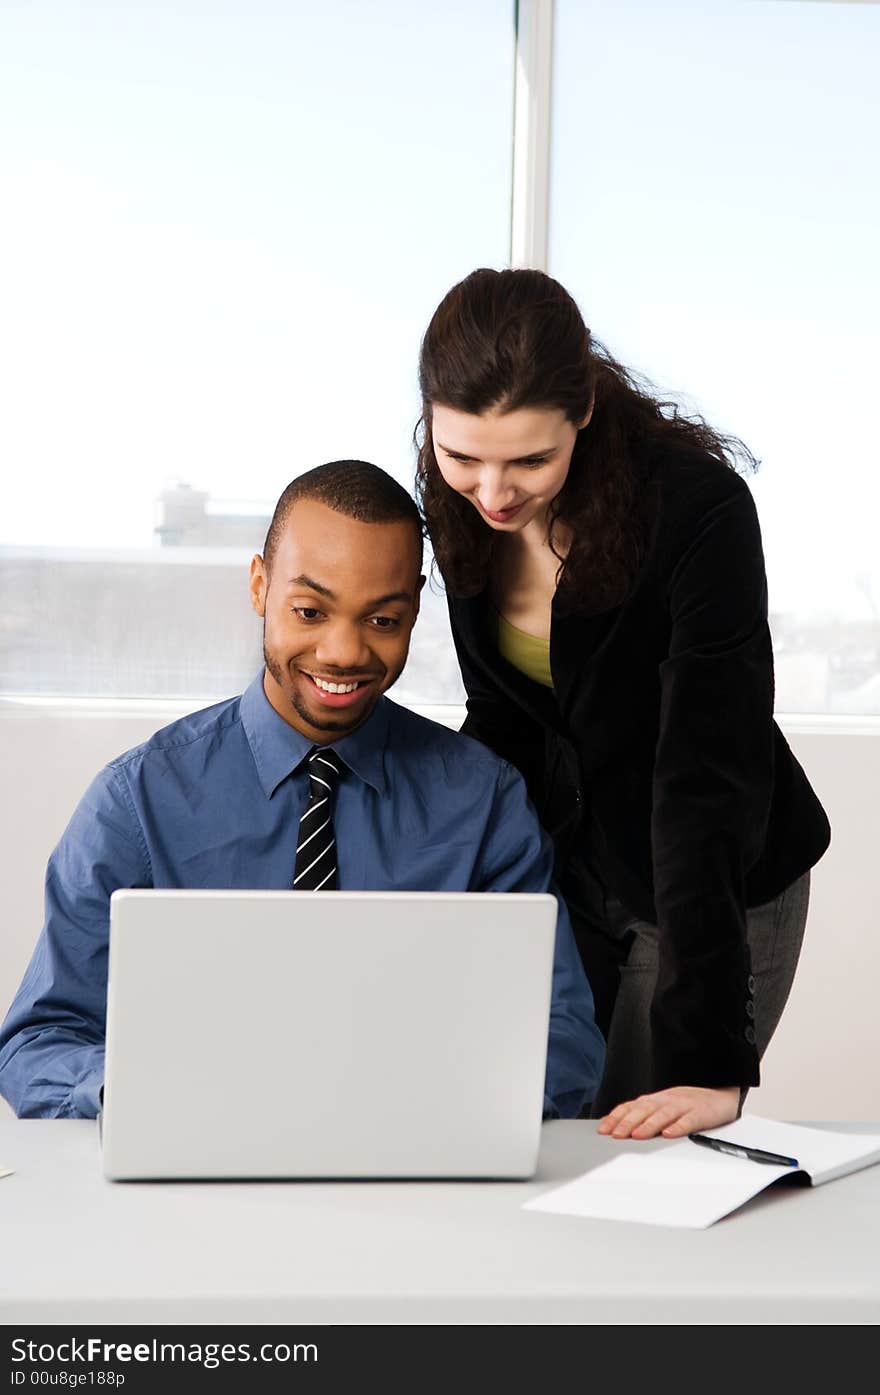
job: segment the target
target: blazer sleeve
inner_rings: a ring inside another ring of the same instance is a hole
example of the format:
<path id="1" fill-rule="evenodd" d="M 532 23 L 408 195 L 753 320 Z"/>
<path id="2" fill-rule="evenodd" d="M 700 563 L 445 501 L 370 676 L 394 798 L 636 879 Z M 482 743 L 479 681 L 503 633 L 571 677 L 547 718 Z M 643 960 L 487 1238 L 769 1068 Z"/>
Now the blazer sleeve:
<path id="1" fill-rule="evenodd" d="M 743 481 L 731 474 L 729 489 L 703 507 L 669 573 L 670 647 L 660 671 L 661 709 L 653 779 L 652 846 L 660 962 L 652 1018 L 658 1089 L 679 1083 L 713 1087 L 756 1085 L 760 1078 L 751 1016 L 750 965 L 746 934 L 745 875 L 763 847 L 773 787 L 773 673 L 764 561 L 757 515 L 751 493 Z"/>

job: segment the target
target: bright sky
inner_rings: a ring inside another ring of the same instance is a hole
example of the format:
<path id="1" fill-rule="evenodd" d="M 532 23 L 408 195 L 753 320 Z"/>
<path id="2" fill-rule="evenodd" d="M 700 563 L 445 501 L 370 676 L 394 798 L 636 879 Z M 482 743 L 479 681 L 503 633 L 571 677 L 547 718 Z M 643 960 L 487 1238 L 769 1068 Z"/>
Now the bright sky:
<path id="1" fill-rule="evenodd" d="M 0 419 L 0 453 L 6 464 L 1 543 L 150 546 L 155 497 L 168 477 L 180 477 L 221 497 L 274 500 L 292 476 L 322 461 L 349 455 L 373 459 L 412 483 L 418 345 L 431 312 L 448 287 L 480 263 L 502 264 L 508 252 L 512 113 L 513 7 L 509 0 L 451 0 L 416 7 L 407 0 L 300 0 L 127 0 L 127 4 L 37 0 L 0 6 L 0 173 L 6 210 L 0 226 L 0 261 L 7 273 L 0 336 L 4 407 Z"/>

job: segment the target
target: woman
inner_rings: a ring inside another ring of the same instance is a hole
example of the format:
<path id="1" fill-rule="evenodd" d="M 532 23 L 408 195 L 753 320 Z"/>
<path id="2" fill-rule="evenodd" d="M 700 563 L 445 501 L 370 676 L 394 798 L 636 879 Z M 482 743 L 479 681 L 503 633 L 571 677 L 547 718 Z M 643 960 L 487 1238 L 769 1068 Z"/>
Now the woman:
<path id="1" fill-rule="evenodd" d="M 449 603 L 452 628 L 468 698 L 465 730 L 521 769 L 540 817 L 556 841 L 557 871 L 608 1044 L 608 1063 L 593 1113 L 615 1137 L 678 1136 L 735 1119 L 789 995 L 806 919 L 810 870 L 831 836 L 826 816 L 773 719 L 773 669 L 760 532 L 750 491 L 731 464 L 746 448 L 659 401 L 596 342 L 564 287 L 541 272 L 477 270 L 449 292 L 430 321 L 419 360 L 422 403 L 417 488 Z"/>

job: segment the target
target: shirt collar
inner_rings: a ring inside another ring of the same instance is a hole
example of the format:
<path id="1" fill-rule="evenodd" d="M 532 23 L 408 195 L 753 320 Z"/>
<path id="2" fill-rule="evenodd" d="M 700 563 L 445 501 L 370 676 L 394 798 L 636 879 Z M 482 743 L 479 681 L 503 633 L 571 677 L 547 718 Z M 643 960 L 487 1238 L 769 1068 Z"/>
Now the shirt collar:
<path id="1" fill-rule="evenodd" d="M 302 763 L 313 744 L 275 711 L 265 695 L 262 670 L 242 695 L 240 709 L 242 724 L 253 755 L 261 785 L 267 798 L 271 798 L 278 786 Z M 387 792 L 384 757 L 388 736 L 390 709 L 388 702 L 382 697 L 365 723 L 349 735 L 330 743 L 348 768 L 381 795 Z"/>

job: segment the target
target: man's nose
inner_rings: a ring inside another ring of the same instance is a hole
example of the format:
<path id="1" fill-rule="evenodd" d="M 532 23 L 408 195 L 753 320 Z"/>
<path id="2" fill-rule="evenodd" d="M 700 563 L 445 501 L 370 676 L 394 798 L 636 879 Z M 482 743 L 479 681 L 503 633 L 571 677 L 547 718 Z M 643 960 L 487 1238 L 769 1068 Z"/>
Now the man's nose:
<path id="1" fill-rule="evenodd" d="M 341 620 L 329 625 L 322 626 L 315 650 L 316 658 L 319 664 L 335 671 L 348 672 L 360 670 L 370 667 L 370 653 L 363 630 L 360 625 Z"/>

